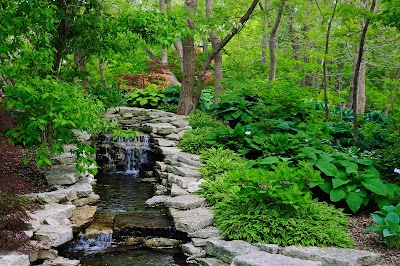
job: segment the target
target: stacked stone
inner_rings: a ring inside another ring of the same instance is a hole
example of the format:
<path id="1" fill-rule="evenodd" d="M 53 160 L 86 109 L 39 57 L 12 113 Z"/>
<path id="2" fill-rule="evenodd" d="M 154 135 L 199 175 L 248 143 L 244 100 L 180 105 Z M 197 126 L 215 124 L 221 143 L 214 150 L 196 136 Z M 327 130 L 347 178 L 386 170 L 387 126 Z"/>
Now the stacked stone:
<path id="1" fill-rule="evenodd" d="M 55 248 L 73 239 L 73 232 L 78 230 L 92 220 L 97 207 L 92 205 L 100 199 L 93 191 L 92 185 L 95 181 L 94 176 L 88 173 L 83 174 L 76 171 L 75 157 L 70 151 L 75 148 L 73 145 L 66 145 L 64 153 L 52 159 L 53 165 L 50 170 L 45 173 L 46 180 L 53 189 L 49 192 L 35 193 L 24 195 L 32 200 L 41 204 L 41 209 L 32 212 L 28 212 L 30 219 L 27 223 L 28 230 L 24 232 L 31 238 L 31 244 L 36 248 L 27 255 L 14 252 L 4 252 L 0 253 L 0 265 L 18 265 L 22 266 L 37 263 L 42 260 L 41 265 L 65 265 L 72 266 L 80 264 L 79 260 L 71 260 L 58 256 L 58 252 Z"/>

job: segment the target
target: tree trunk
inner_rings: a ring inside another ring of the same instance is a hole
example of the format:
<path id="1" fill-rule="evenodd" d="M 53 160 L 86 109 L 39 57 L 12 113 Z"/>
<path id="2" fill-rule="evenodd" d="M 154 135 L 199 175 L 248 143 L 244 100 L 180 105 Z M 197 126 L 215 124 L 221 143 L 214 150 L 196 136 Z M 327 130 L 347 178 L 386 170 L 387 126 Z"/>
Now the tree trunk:
<path id="1" fill-rule="evenodd" d="M 214 74 L 215 90 L 214 103 L 216 103 L 220 102 L 220 98 L 216 96 L 221 93 L 222 93 L 223 89 L 222 81 L 223 83 L 222 54 L 220 50 L 215 56 L 214 59 L 215 66 L 214 67 Z M 211 32 L 210 35 L 211 42 L 212 46 L 212 49 L 216 49 L 220 41 L 215 32 Z M 213 17 L 212 4 L 212 0 L 206 0 L 206 16 L 207 18 L 211 18 Z"/>
<path id="2" fill-rule="evenodd" d="M 276 76 L 276 67 L 277 61 L 275 51 L 278 45 L 277 37 L 278 28 L 281 21 L 282 16 L 285 3 L 286 0 L 281 0 L 280 4 L 281 4 L 280 8 L 279 8 L 277 16 L 273 27 L 270 33 L 269 45 L 270 59 L 270 63 L 269 80 L 271 81 L 275 80 Z"/>
<path id="3" fill-rule="evenodd" d="M 168 63 L 168 58 L 167 51 L 166 49 L 162 49 L 161 54 L 161 67 L 167 67 Z M 160 13 L 161 12 L 165 12 L 166 0 L 159 0 Z"/>
<path id="4" fill-rule="evenodd" d="M 82 77 L 82 86 L 85 88 L 89 86 L 87 75 L 86 57 L 82 54 L 78 52 L 75 52 L 74 55 L 74 66 L 76 71 L 79 71 Z"/>
<path id="5" fill-rule="evenodd" d="M 397 85 L 396 84 L 393 88 L 393 90 L 392 94 L 389 99 L 388 103 L 386 105 L 384 113 L 386 115 L 384 116 L 388 116 L 390 109 L 390 108 L 394 101 L 394 95 L 397 89 Z M 395 76 L 395 80 L 399 81 L 400 79 L 400 64 L 397 68 L 397 70 Z"/>
<path id="6" fill-rule="evenodd" d="M 183 73 L 183 51 L 182 42 L 179 40 L 178 40 L 174 43 L 175 49 L 176 49 L 180 64 L 181 70 Z"/>
<path id="7" fill-rule="evenodd" d="M 339 0 L 336 0 L 335 3 L 331 18 L 329 20 L 326 34 L 325 47 L 325 52 L 323 64 L 323 89 L 324 93 L 325 113 L 325 121 L 328 122 L 329 120 L 329 108 L 328 104 L 329 104 L 328 100 L 327 83 L 327 64 L 329 49 L 329 43 L 331 30 L 332 22 L 335 16 L 337 5 Z"/>
<path id="8" fill-rule="evenodd" d="M 173 85 L 180 86 L 181 86 L 181 84 L 177 79 L 173 72 L 166 66 L 164 70 L 165 72 L 168 76 L 168 82 Z M 159 58 L 155 55 L 149 50 L 145 48 L 146 49 L 144 49 L 146 53 L 150 58 L 152 60 L 158 64 L 162 65 L 161 64 L 161 59 Z"/>
<path id="9" fill-rule="evenodd" d="M 357 115 L 358 105 L 357 107 L 358 99 L 357 100 L 358 92 L 358 86 L 359 76 L 364 48 L 365 41 L 368 28 L 370 22 L 370 18 L 366 18 L 365 24 L 362 30 L 362 34 L 360 40 L 359 49 L 357 58 L 356 65 L 354 72 L 353 83 L 353 96 L 352 94 L 353 100 L 353 127 L 354 131 L 353 135 L 354 139 L 354 146 L 358 146 L 358 120 Z M 373 12 L 375 8 L 376 2 L 376 0 L 372 0 L 371 8 L 370 11 Z"/>
<path id="10" fill-rule="evenodd" d="M 186 115 L 190 113 L 194 110 L 193 98 L 194 94 L 195 72 L 195 65 L 194 42 L 194 37 L 195 36 L 191 35 L 182 40 L 183 62 L 182 85 L 181 92 L 178 105 L 178 114 Z M 197 0 L 185 0 L 185 9 L 189 11 L 190 14 L 195 15 L 197 6 Z M 193 30 L 194 28 L 194 23 L 192 18 L 187 18 L 188 27 Z"/>
<path id="11" fill-rule="evenodd" d="M 267 59 L 268 41 L 268 24 L 269 20 L 268 15 L 268 9 L 270 0 L 265 0 L 265 4 L 263 9 L 264 15 L 265 16 L 264 19 L 262 33 L 262 39 L 261 44 L 262 48 L 261 53 L 262 60 L 262 64 L 265 65 L 267 64 Z"/>
<path id="12" fill-rule="evenodd" d="M 102 80 L 104 85 L 107 86 L 107 83 L 104 70 L 104 65 L 105 63 L 103 59 L 102 55 L 100 55 L 98 61 L 99 72 L 100 74 L 101 80 Z"/>

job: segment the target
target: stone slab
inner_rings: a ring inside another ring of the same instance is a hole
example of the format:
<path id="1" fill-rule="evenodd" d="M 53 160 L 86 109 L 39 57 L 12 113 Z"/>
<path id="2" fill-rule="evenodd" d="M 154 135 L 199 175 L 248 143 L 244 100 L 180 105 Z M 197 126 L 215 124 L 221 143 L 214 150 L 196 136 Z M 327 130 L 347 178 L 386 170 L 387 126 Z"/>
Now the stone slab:
<path id="1" fill-rule="evenodd" d="M 157 138 L 155 139 L 154 140 L 154 144 L 157 145 L 164 147 L 175 147 L 177 146 L 177 142 L 176 141 L 168 140 L 161 138 Z"/>
<path id="2" fill-rule="evenodd" d="M 38 217 L 41 222 L 48 218 L 56 220 L 61 223 L 64 219 L 69 219 L 76 208 L 76 206 L 74 205 L 53 204 L 52 204 L 48 204 L 44 206 L 44 209 L 40 210 L 34 212 L 34 215 Z"/>
<path id="3" fill-rule="evenodd" d="M 181 246 L 182 250 L 183 253 L 189 256 L 195 256 L 203 253 L 203 249 L 199 247 L 195 247 L 194 245 L 190 243 L 186 243 Z"/>
<path id="4" fill-rule="evenodd" d="M 196 231 L 194 231 L 189 233 L 188 236 L 194 238 L 203 238 L 203 239 L 219 237 L 221 236 L 221 233 L 219 229 L 215 227 L 211 226 L 209 226 Z"/>
<path id="5" fill-rule="evenodd" d="M 201 190 L 202 187 L 201 186 L 202 182 L 203 183 L 207 181 L 203 179 L 199 179 L 197 182 L 193 183 L 189 183 L 188 186 L 187 191 L 191 193 L 197 192 L 197 191 Z"/>
<path id="6" fill-rule="evenodd" d="M 169 155 L 173 155 L 181 151 L 179 148 L 175 147 L 155 147 L 155 149 L 158 149 L 162 154 L 166 156 Z"/>
<path id="7" fill-rule="evenodd" d="M 199 208 L 188 210 L 180 210 L 169 208 L 169 212 L 174 222 L 176 230 L 187 233 L 195 231 L 203 228 L 212 224 L 214 220 L 214 215 L 209 209 L 205 208 Z"/>
<path id="8" fill-rule="evenodd" d="M 237 256 L 254 252 L 259 250 L 257 248 L 250 244 L 244 241 L 238 240 L 229 241 L 210 239 L 206 245 L 205 250 L 208 255 L 213 256 L 227 263 L 231 263 L 232 259 Z"/>
<path id="9" fill-rule="evenodd" d="M 285 256 L 278 254 L 272 254 L 265 252 L 259 251 L 254 252 L 237 256 L 232 260 L 231 266 L 275 266 L 279 265 L 286 266 L 322 266 L 322 263 L 313 261 L 303 260 L 295 258 Z"/>
<path id="10" fill-rule="evenodd" d="M 72 214 L 71 218 L 70 218 L 74 225 L 74 226 L 73 230 L 77 232 L 81 228 L 92 221 L 93 221 L 94 216 L 97 209 L 97 206 L 84 206 L 76 208 Z"/>
<path id="11" fill-rule="evenodd" d="M 46 260 L 43 264 L 43 266 L 78 266 L 80 265 L 80 261 L 79 260 L 75 260 L 62 257 L 57 257 L 56 259 L 52 260 Z"/>
<path id="12" fill-rule="evenodd" d="M 205 203 L 205 198 L 203 198 L 197 195 L 191 194 L 187 195 L 185 195 L 168 198 L 169 199 L 165 200 L 164 205 L 167 207 L 185 210 L 190 209 L 194 209 L 203 206 Z"/>
<path id="13" fill-rule="evenodd" d="M 195 259 L 198 264 L 198 265 L 203 266 L 228 266 L 230 265 L 222 261 L 215 258 L 197 258 Z"/>
<path id="14" fill-rule="evenodd" d="M 16 252 L 12 252 L 0 251 L 0 266 L 9 266 L 13 265 L 24 266 L 29 266 L 30 264 L 29 255 L 24 254 Z"/>
<path id="15" fill-rule="evenodd" d="M 179 176 L 191 177 L 200 178 L 201 176 L 200 172 L 196 169 L 187 167 L 173 166 L 167 166 L 167 172 L 169 172 Z M 197 182 L 197 179 L 196 180 Z"/>
<path id="16" fill-rule="evenodd" d="M 147 200 L 146 199 L 145 205 L 148 207 L 155 207 L 161 205 L 163 205 L 168 199 L 172 199 L 171 198 L 170 196 L 162 195 L 156 195 L 158 196 L 153 196 L 153 197 Z"/>
<path id="17" fill-rule="evenodd" d="M 380 254 L 369 252 L 368 251 L 351 249 L 330 247 L 326 248 L 310 247 L 301 247 L 292 246 L 283 248 L 282 253 L 284 255 L 296 258 L 322 262 L 322 265 L 339 266 L 356 266 L 371 265 L 380 258 Z"/>
<path id="18" fill-rule="evenodd" d="M 177 128 L 171 124 L 169 123 L 147 123 L 142 126 L 142 130 L 145 132 L 156 133 L 154 134 L 165 135 L 171 134 L 177 132 Z"/>
<path id="19" fill-rule="evenodd" d="M 66 225 L 50 226 L 52 225 L 43 225 L 41 228 L 34 233 L 34 237 L 38 240 L 41 241 L 45 241 L 48 243 L 53 247 L 57 247 L 73 239 L 73 232 L 71 227 Z"/>
<path id="20" fill-rule="evenodd" d="M 190 194 L 187 190 L 182 188 L 178 185 L 174 183 L 171 186 L 171 192 L 170 192 L 172 197 L 186 195 Z"/>
<path id="21" fill-rule="evenodd" d="M 272 254 L 276 254 L 280 253 L 281 249 L 278 245 L 274 244 L 261 244 L 257 243 L 252 245 L 256 247 L 261 251 L 267 252 Z"/>
<path id="22" fill-rule="evenodd" d="M 196 183 L 197 181 L 197 179 L 193 177 L 178 176 L 170 173 L 169 175 L 168 173 L 168 180 L 170 183 L 174 183 L 180 186 L 181 188 L 186 189 L 192 184 L 190 183 Z"/>

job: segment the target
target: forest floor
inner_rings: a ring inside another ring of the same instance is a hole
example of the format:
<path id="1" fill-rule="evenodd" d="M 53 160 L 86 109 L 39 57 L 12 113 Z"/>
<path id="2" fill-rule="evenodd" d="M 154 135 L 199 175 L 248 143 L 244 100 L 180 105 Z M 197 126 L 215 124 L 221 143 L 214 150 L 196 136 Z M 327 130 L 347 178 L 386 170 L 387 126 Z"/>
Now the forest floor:
<path id="1" fill-rule="evenodd" d="M 12 120 L 0 107 L 0 189 L 12 189 L 17 193 L 21 194 L 34 192 L 47 191 L 49 188 L 45 179 L 43 171 L 37 168 L 34 159 L 35 155 L 35 151 L 28 151 L 19 146 L 13 145 L 9 143 L 4 135 L 5 131 L 14 127 Z M 374 232 L 366 233 L 363 230 L 374 223 L 369 214 L 364 212 L 356 215 L 352 215 L 350 219 L 351 226 L 349 232 L 350 236 L 355 240 L 356 248 L 382 254 L 381 259 L 377 262 L 376 266 L 393 266 L 400 265 L 400 249 L 388 249 L 383 242 L 380 236 Z M 22 160 L 25 157 L 29 158 L 29 163 L 25 165 Z"/>

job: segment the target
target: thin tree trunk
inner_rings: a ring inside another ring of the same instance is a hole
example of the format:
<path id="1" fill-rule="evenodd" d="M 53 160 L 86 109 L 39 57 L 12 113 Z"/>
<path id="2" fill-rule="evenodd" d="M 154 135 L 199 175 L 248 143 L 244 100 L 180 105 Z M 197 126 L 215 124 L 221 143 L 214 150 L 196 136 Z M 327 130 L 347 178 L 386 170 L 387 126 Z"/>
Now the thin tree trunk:
<path id="1" fill-rule="evenodd" d="M 194 37 L 195 36 L 191 35 L 182 40 L 183 62 L 182 81 L 182 85 L 181 92 L 178 105 L 178 109 L 177 113 L 180 114 L 186 115 L 192 112 L 194 109 L 193 99 L 194 95 L 195 71 L 195 65 L 194 42 Z M 185 8 L 191 15 L 195 15 L 197 6 L 197 0 L 185 0 Z M 194 23 L 192 18 L 188 17 L 187 19 L 188 27 L 193 30 L 194 28 Z"/>
<path id="2" fill-rule="evenodd" d="M 78 52 L 75 52 L 74 55 L 74 66 L 76 70 L 77 71 L 81 72 L 82 78 L 82 86 L 85 88 L 89 86 L 87 75 L 86 57 L 82 54 Z"/>
<path id="3" fill-rule="evenodd" d="M 183 51 L 182 42 L 179 40 L 178 40 L 174 43 L 175 49 L 176 49 L 180 64 L 181 70 L 183 73 Z"/>
<path id="4" fill-rule="evenodd" d="M 387 104 L 384 112 L 385 116 L 388 116 L 390 109 L 390 108 L 394 101 L 394 95 L 397 89 L 397 85 L 395 85 L 393 89 L 392 95 L 391 95 Z M 399 81 L 400 79 L 400 65 L 399 65 L 396 72 L 395 76 L 395 80 Z"/>
<path id="5" fill-rule="evenodd" d="M 104 66 L 105 63 L 103 59 L 102 55 L 100 55 L 98 61 L 98 66 L 101 79 L 102 80 L 104 85 L 107 86 L 107 83 L 105 75 Z"/>
<path id="6" fill-rule="evenodd" d="M 281 0 L 281 5 L 278 11 L 278 12 L 273 28 L 271 29 L 269 43 L 270 61 L 269 80 L 271 81 L 275 80 L 276 76 L 276 67 L 277 61 L 275 51 L 278 45 L 277 36 L 278 28 L 281 21 L 282 16 L 286 0 Z"/>
<path id="7" fill-rule="evenodd" d="M 323 64 L 323 87 L 324 93 L 325 113 L 325 121 L 328 122 L 329 120 L 329 108 L 328 104 L 329 104 L 328 100 L 327 85 L 327 64 L 329 49 L 329 43 L 331 30 L 332 22 L 335 16 L 336 10 L 338 3 L 339 0 L 336 0 L 335 3 L 331 18 L 329 20 L 326 34 L 325 51 L 324 59 Z"/>
<path id="8" fill-rule="evenodd" d="M 214 60 L 215 65 L 214 68 L 214 72 L 215 92 L 214 103 L 216 103 L 220 102 L 220 98 L 216 96 L 221 93 L 222 93 L 223 89 L 222 80 L 223 82 L 222 55 L 221 51 L 220 51 L 215 55 Z M 212 4 L 212 0 L 206 0 L 206 16 L 207 18 L 211 18 L 213 17 Z M 211 32 L 210 37 L 213 49 L 217 48 L 218 45 L 220 41 L 215 32 Z"/>
<path id="9" fill-rule="evenodd" d="M 353 114 L 354 142 L 354 146 L 358 146 L 358 128 L 357 107 L 358 83 L 360 69 L 361 67 L 362 58 L 364 50 L 364 46 L 366 37 L 366 35 L 370 21 L 370 18 L 366 18 L 365 24 L 363 28 L 359 46 L 359 52 L 357 58 L 356 66 L 354 71 L 353 84 L 353 96 L 352 94 L 353 100 Z M 370 11 L 373 12 L 375 8 L 376 2 L 376 0 L 372 0 L 371 8 Z"/>
<path id="10" fill-rule="evenodd" d="M 166 68 L 164 70 L 165 72 L 168 76 L 168 82 L 173 85 L 180 86 L 182 85 L 177 79 L 173 72 L 166 66 Z M 158 64 L 161 64 L 161 59 L 159 58 L 155 55 L 149 50 L 146 48 L 144 48 L 144 49 L 146 53 L 150 58 L 152 60 Z"/>
<path id="11" fill-rule="evenodd" d="M 268 9 L 270 0 L 265 0 L 265 4 L 263 9 L 264 15 L 265 16 L 264 19 L 262 33 L 262 40 L 261 44 L 262 48 L 262 55 L 261 53 L 262 60 L 262 64 L 266 65 L 267 63 L 267 59 L 268 41 L 268 24 L 269 20 L 268 15 Z"/>
<path id="12" fill-rule="evenodd" d="M 168 56 L 167 51 L 166 49 L 162 49 L 161 54 L 161 66 L 163 67 L 167 67 L 168 63 Z M 165 12 L 166 2 L 166 0 L 159 0 L 159 8 L 161 13 Z"/>
<path id="13" fill-rule="evenodd" d="M 204 76 L 216 54 L 221 51 L 230 40 L 239 32 L 239 28 L 237 27 L 233 27 L 228 35 L 219 42 L 217 47 L 213 48 L 213 49 L 208 55 L 206 59 L 198 76 L 198 82 L 196 92 L 193 103 L 195 108 L 198 104 L 201 96 L 201 92 L 204 85 Z M 241 18 L 239 21 L 239 25 L 240 25 L 244 26 L 250 17 L 252 13 L 257 5 L 259 1 L 260 0 L 253 0 L 252 4 L 250 6 L 246 12 Z"/>

